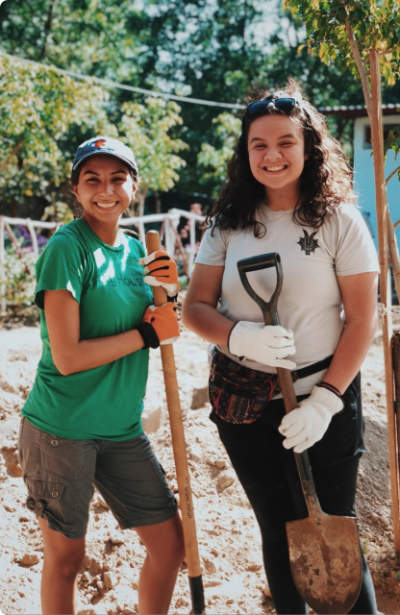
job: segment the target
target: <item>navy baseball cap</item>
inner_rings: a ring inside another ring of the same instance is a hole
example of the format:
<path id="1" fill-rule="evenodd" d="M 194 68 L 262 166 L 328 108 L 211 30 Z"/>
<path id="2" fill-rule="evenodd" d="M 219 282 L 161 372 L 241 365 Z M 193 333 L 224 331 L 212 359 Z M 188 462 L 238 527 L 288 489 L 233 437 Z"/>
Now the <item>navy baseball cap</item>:
<path id="1" fill-rule="evenodd" d="M 125 163 L 133 172 L 137 177 L 138 173 L 137 165 L 132 150 L 120 141 L 112 137 L 98 136 L 81 143 L 77 150 L 73 162 L 72 171 L 75 171 L 83 161 L 92 156 L 101 154 L 105 154 L 113 156 Z"/>

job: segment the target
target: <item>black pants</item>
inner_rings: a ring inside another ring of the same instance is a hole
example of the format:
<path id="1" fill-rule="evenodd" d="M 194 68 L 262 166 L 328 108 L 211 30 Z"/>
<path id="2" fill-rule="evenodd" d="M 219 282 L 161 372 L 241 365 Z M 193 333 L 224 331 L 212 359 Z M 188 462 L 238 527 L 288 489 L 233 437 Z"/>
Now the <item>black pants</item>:
<path id="1" fill-rule="evenodd" d="M 286 521 L 308 516 L 292 451 L 287 451 L 282 445 L 283 438 L 277 430 L 284 413 L 283 400 L 273 400 L 268 406 L 261 420 L 251 424 L 234 424 L 223 421 L 212 412 L 210 417 L 216 424 L 219 434 L 252 507 L 261 530 L 264 564 L 274 605 L 278 613 L 291 615 L 307 613 L 307 606 L 297 591 L 291 576 L 285 526 Z M 324 437 L 308 450 L 316 488 L 322 509 L 329 514 L 354 516 L 354 504 L 359 460 L 363 451 L 360 380 L 358 375 L 344 395 L 345 409 L 334 417 Z M 366 563 L 363 557 L 363 582 L 359 598 L 350 613 L 365 615 L 377 613 L 375 594 L 371 577 Z"/>

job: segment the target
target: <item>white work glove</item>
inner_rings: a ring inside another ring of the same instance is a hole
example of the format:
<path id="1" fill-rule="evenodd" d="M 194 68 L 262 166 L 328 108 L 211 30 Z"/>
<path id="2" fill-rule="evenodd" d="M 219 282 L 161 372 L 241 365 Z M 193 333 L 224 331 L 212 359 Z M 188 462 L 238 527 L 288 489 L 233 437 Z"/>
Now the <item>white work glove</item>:
<path id="1" fill-rule="evenodd" d="M 333 415 L 341 411 L 344 406 L 342 399 L 337 395 L 326 388 L 315 386 L 312 390 L 310 396 L 299 403 L 299 406 L 284 416 L 279 427 L 279 431 L 285 438 L 282 445 L 287 449 L 293 448 L 294 452 L 300 453 L 312 446 L 324 436 L 332 419 Z"/>
<path id="2" fill-rule="evenodd" d="M 266 365 L 290 369 L 294 369 L 297 365 L 292 361 L 284 360 L 284 357 L 295 354 L 295 347 L 293 337 L 293 332 L 279 326 L 265 325 L 264 323 L 240 321 L 235 324 L 230 333 L 228 344 L 228 348 L 231 353 L 240 357 L 244 356 L 248 359 L 253 360 Z"/>

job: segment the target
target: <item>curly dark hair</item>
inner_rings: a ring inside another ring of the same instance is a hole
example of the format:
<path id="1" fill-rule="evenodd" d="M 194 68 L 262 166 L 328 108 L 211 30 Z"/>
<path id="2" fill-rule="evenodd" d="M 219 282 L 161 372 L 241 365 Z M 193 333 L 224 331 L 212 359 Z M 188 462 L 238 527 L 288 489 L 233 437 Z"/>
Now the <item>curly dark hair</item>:
<path id="1" fill-rule="evenodd" d="M 352 188 L 352 179 L 353 175 L 346 156 L 340 144 L 329 132 L 324 116 L 302 96 L 300 87 L 294 80 L 290 80 L 285 88 L 272 91 L 264 91 L 248 101 L 248 104 L 268 98 L 295 98 L 296 104 L 290 111 L 276 108 L 273 104 L 269 108 L 263 107 L 261 112 L 250 114 L 247 107 L 242 119 L 242 129 L 234 154 L 228 165 L 227 172 L 228 178 L 209 214 L 208 221 L 221 229 L 241 229 L 253 227 L 255 237 L 259 237 L 265 234 L 265 226 L 256 220 L 256 211 L 259 204 L 266 202 L 265 187 L 254 178 L 250 169 L 247 142 L 250 124 L 262 115 L 273 114 L 287 115 L 298 121 L 303 130 L 306 158 L 300 181 L 300 197 L 292 215 L 296 222 L 317 228 L 322 224 L 326 215 L 342 202 L 353 202 L 355 198 Z"/>

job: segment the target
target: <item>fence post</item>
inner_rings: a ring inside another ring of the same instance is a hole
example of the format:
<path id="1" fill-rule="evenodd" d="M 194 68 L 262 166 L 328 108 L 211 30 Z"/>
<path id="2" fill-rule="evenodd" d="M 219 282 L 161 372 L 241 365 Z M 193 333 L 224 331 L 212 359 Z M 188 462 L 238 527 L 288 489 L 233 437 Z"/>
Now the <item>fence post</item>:
<path id="1" fill-rule="evenodd" d="M 4 316 L 6 313 L 6 299 L 5 295 L 6 291 L 5 282 L 5 244 L 4 221 L 4 217 L 0 215 L 0 316 Z"/>
<path id="2" fill-rule="evenodd" d="M 196 218 L 193 214 L 189 216 L 190 230 L 190 250 L 188 268 L 188 274 L 190 279 L 193 270 L 196 246 Z"/>
<path id="3" fill-rule="evenodd" d="M 32 248 L 35 255 L 37 256 L 39 255 L 39 251 L 37 238 L 36 234 L 35 229 L 30 219 L 28 219 L 27 226 L 31 237 L 32 243 Z"/>
<path id="4" fill-rule="evenodd" d="M 139 238 L 142 244 L 145 245 L 145 228 L 144 223 L 143 221 L 139 221 L 137 225 L 139 230 Z"/>
<path id="5" fill-rule="evenodd" d="M 165 231 L 165 249 L 170 255 L 174 256 L 175 250 L 175 244 L 176 240 L 175 229 L 177 225 L 178 221 L 177 217 L 173 215 L 171 217 L 171 211 L 169 211 L 165 219 L 166 224 L 164 229 Z"/>

